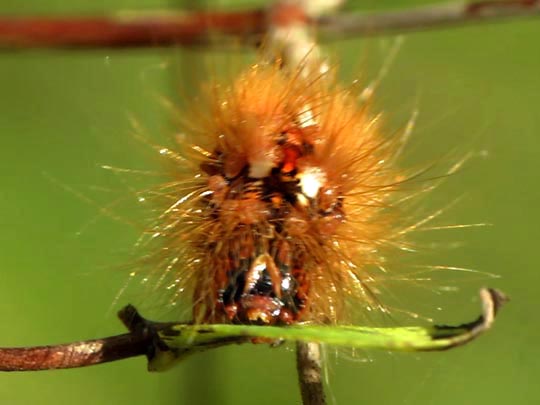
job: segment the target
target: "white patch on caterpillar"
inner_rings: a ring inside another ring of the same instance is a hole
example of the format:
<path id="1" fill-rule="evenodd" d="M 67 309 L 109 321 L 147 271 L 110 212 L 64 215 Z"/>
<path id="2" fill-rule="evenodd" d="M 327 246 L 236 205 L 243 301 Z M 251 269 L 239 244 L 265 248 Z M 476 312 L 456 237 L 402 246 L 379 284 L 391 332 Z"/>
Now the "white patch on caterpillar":
<path id="1" fill-rule="evenodd" d="M 266 177 L 269 175 L 273 167 L 275 167 L 275 164 L 272 159 L 268 158 L 268 159 L 255 160 L 248 162 L 250 163 L 249 172 L 250 177 L 258 179 Z"/>
<path id="2" fill-rule="evenodd" d="M 317 196 L 320 189 L 326 182 L 326 175 L 324 171 L 317 167 L 310 167 L 299 174 L 300 182 L 300 187 L 302 191 L 303 195 L 311 199 L 315 198 Z"/>

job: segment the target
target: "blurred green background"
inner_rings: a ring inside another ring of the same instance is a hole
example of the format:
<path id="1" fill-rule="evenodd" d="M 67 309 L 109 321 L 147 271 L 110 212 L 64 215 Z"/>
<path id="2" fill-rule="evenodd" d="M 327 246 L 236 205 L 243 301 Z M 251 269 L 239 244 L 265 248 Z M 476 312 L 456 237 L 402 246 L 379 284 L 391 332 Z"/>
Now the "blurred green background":
<path id="1" fill-rule="evenodd" d="M 471 320 L 478 312 L 477 289 L 484 285 L 502 288 L 513 300 L 503 311 L 493 331 L 469 346 L 447 352 L 419 354 L 357 353 L 353 356 L 329 352 L 329 397 L 338 404 L 531 404 L 540 402 L 538 339 L 538 261 L 540 183 L 540 54 L 540 19 L 409 34 L 377 96 L 377 106 L 385 110 L 388 128 L 399 130 L 415 108 L 421 113 L 406 159 L 411 163 L 431 162 L 451 150 L 454 159 L 471 152 L 472 157 L 463 169 L 426 200 L 424 212 L 430 212 L 460 197 L 460 201 L 443 215 L 440 224 L 490 223 L 494 226 L 421 235 L 422 241 L 435 241 L 430 256 L 432 263 L 467 267 L 500 275 L 500 279 L 471 275 L 441 274 L 442 283 L 459 287 L 452 293 L 438 295 L 403 286 L 402 300 L 406 307 L 445 323 Z M 123 332 L 114 314 L 127 300 L 113 301 L 128 275 L 114 268 L 128 261 L 139 229 L 100 215 L 99 209 L 136 186 L 140 180 L 114 176 L 98 166 L 105 164 L 138 169 L 153 167 L 152 155 L 131 136 L 130 114 L 153 134 L 166 133 L 170 121 L 157 96 L 174 94 L 177 86 L 192 92 L 193 72 L 204 66 L 205 52 L 151 49 L 132 51 L 36 51 L 0 52 L 0 230 L 0 292 L 1 346 L 47 344 L 103 336 Z M 149 374 L 142 358 L 84 369 L 21 374 L 0 374 L 0 404 L 248 404 L 299 403 L 292 350 L 248 345 L 225 348 L 192 357 L 167 373 Z M 173 7 L 170 2 L 155 0 L 111 0 L 106 4 L 88 0 L 35 0 L 17 1 L 1 0 L 0 13 L 84 13 L 155 7 Z M 343 65 L 344 80 L 375 77 L 392 43 L 392 38 L 334 42 L 328 49 Z M 411 1 L 354 2 L 350 8 L 383 8 L 414 5 Z M 97 205 L 88 204 L 65 187 L 98 201 Z M 127 218 L 132 214 L 128 206 L 120 213 Z M 391 291 L 400 294 L 399 283 Z M 221 1 L 225 8 L 233 1 Z"/>

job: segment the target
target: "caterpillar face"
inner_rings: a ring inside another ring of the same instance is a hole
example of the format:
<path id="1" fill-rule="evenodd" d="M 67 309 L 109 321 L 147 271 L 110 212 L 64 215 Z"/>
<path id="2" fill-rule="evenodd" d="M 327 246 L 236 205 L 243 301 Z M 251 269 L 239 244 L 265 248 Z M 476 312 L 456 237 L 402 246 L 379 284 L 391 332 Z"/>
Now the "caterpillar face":
<path id="1" fill-rule="evenodd" d="M 180 260 L 171 263 L 180 274 L 175 279 L 189 280 L 193 293 L 193 318 L 195 322 L 212 323 L 224 322 L 266 324 L 290 324 L 301 321 L 334 322 L 342 318 L 346 306 L 355 299 L 369 300 L 372 296 L 363 282 L 365 265 L 379 264 L 381 246 L 395 236 L 402 237 L 404 233 L 392 228 L 384 214 L 397 177 L 389 164 L 396 149 L 377 132 L 377 118 L 368 114 L 351 91 L 336 84 L 329 73 L 305 77 L 300 74 L 285 74 L 280 67 L 269 63 L 253 65 L 227 85 L 215 85 L 208 96 L 208 104 L 191 124 L 193 130 L 182 140 L 200 155 L 197 165 L 190 165 L 186 177 L 180 177 L 177 183 L 193 191 L 186 198 L 183 189 L 172 199 L 175 203 L 164 212 L 164 223 L 173 225 L 159 228 L 169 256 L 172 250 Z M 174 165 L 183 159 L 173 156 Z"/>
<path id="2" fill-rule="evenodd" d="M 317 126 L 288 128 L 275 135 L 273 144 L 268 145 L 271 153 L 259 155 L 262 161 L 244 159 L 244 165 L 231 172 L 227 162 L 238 157 L 228 155 L 217 147 L 209 162 L 203 162 L 202 167 L 208 177 L 208 187 L 212 192 L 205 202 L 212 218 L 221 228 L 220 238 L 204 244 L 203 249 L 217 253 L 221 259 L 216 265 L 222 270 L 216 273 L 217 298 L 216 303 L 217 311 L 234 323 L 289 324 L 299 320 L 309 304 L 309 291 L 310 279 L 306 266 L 321 265 L 309 259 L 310 253 L 297 241 L 308 236 L 319 244 L 325 244 L 324 235 L 341 222 L 344 216 L 339 192 L 330 186 L 325 172 L 313 162 L 315 146 L 311 138 L 317 130 Z"/>

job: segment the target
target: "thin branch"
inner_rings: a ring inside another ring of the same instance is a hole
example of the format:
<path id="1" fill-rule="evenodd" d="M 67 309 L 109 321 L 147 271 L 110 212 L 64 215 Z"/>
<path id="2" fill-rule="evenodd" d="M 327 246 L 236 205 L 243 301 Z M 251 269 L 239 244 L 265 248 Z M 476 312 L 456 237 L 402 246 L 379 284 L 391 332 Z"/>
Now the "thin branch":
<path id="1" fill-rule="evenodd" d="M 453 26 L 461 26 L 469 24 L 486 23 L 491 23 L 509 19 L 540 16 L 540 0 L 482 0 L 481 1 L 457 2 L 386 12 L 367 14 L 343 14 L 332 16 L 324 16 L 319 19 L 319 23 L 322 33 L 328 35 L 339 38 L 365 36 L 374 36 L 392 33 L 398 33 L 431 29 L 440 29 Z"/>
<path id="2" fill-rule="evenodd" d="M 119 312 L 118 316 L 131 333 L 92 340 L 82 341 L 64 344 L 32 347 L 10 348 L 0 348 L 0 371 L 33 371 L 84 367 L 109 362 L 145 355 L 151 359 L 156 350 L 156 345 L 159 341 L 157 333 L 161 329 L 167 328 L 169 324 L 159 324 L 150 322 L 141 317 L 133 306 L 128 305 Z"/>
<path id="3" fill-rule="evenodd" d="M 308 342 L 297 342 L 296 347 L 296 357 L 297 371 L 303 405 L 325 405 L 326 401 L 323 384 L 321 364 L 321 349 L 318 343 Z"/>
<path id="4" fill-rule="evenodd" d="M 0 16 L 0 47 L 13 48 L 121 48 L 167 46 L 206 46 L 214 44 L 213 36 L 219 34 L 241 39 L 260 36 L 265 28 L 265 11 L 258 9 L 241 12 L 172 12 L 120 13 L 108 16 L 81 16 L 59 17 L 17 16 Z"/>
<path id="5" fill-rule="evenodd" d="M 317 360 L 313 364 L 314 354 L 301 352 L 305 347 L 313 353 L 318 343 L 336 344 L 354 347 L 377 348 L 386 350 L 419 351 L 445 350 L 463 345 L 475 339 L 491 327 L 497 312 L 507 299 L 502 293 L 493 289 L 482 289 L 480 293 L 483 307 L 482 315 L 475 321 L 457 326 L 435 326 L 431 328 L 374 328 L 347 326 L 337 327 L 320 327 L 305 325 L 293 327 L 281 327 L 238 325 L 197 325 L 182 323 L 158 323 L 146 320 L 140 316 L 133 306 L 127 306 L 118 315 L 131 333 L 99 339 L 49 346 L 13 348 L 0 348 L 0 371 L 32 371 L 52 369 L 84 367 L 144 355 L 148 358 L 150 371 L 163 369 L 187 355 L 231 344 L 240 344 L 250 342 L 293 340 L 304 342 L 317 342 L 310 348 L 311 343 L 299 344 L 299 366 L 300 378 L 306 382 L 302 384 L 302 390 L 309 394 L 322 390 L 322 383 L 318 384 L 313 378 L 316 374 Z"/>
<path id="6" fill-rule="evenodd" d="M 46 346 L 15 348 L 4 348 L 0 350 L 0 371 L 32 371 L 83 367 L 108 362 L 144 355 L 151 341 L 146 336 L 129 334 L 116 336 L 53 346 Z"/>
<path id="7" fill-rule="evenodd" d="M 121 48 L 167 46 L 213 46 L 222 47 L 245 44 L 250 45 L 259 42 L 268 29 L 269 8 L 232 12 L 146 12 L 118 13 L 110 16 L 78 17 L 6 16 L 0 16 L 0 48 Z M 540 16 L 540 0 L 489 0 L 481 1 L 459 2 L 408 9 L 370 13 L 346 13 L 323 16 L 309 22 L 316 26 L 322 38 L 338 38 L 383 35 L 387 34 L 449 27 L 475 23 L 494 22 L 507 19 Z"/>

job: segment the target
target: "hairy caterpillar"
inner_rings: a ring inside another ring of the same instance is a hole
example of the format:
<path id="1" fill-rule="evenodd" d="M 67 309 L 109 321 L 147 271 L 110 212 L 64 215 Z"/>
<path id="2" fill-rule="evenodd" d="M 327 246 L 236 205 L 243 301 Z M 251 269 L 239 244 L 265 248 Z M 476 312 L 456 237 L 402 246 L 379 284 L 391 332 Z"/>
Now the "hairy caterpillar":
<path id="1" fill-rule="evenodd" d="M 155 267 L 156 275 L 180 295 L 187 289 L 193 296 L 193 318 L 196 322 L 221 323 L 289 324 L 301 321 L 328 323 L 344 322 L 353 307 L 379 306 L 367 281 L 365 267 L 383 265 L 385 251 L 405 246 L 407 233 L 415 226 L 398 217 L 398 207 L 392 207 L 407 176 L 394 166 L 400 148 L 400 136 L 386 137 L 380 131 L 381 116 L 371 112 L 369 102 L 360 103 L 358 89 L 337 83 L 334 69 L 306 73 L 304 65 L 286 74 L 280 60 L 269 62 L 261 58 L 227 83 L 209 85 L 202 103 L 184 118 L 185 127 L 176 138 L 176 149 L 155 146 L 167 160 L 171 179 L 155 193 L 162 206 L 161 213 L 149 230 L 152 249 L 159 243 L 160 251 L 150 255 L 150 265 Z"/>

